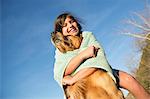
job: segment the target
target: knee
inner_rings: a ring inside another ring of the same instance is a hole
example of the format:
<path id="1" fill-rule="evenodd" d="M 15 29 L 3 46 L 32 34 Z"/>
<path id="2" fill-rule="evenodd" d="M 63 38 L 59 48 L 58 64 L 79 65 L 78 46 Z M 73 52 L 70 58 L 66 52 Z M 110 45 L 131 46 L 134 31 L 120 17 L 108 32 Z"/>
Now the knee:
<path id="1" fill-rule="evenodd" d="M 125 81 L 129 84 L 135 82 L 135 78 L 131 75 L 127 73 L 125 73 L 124 76 Z"/>
<path id="2" fill-rule="evenodd" d="M 125 72 L 120 72 L 119 75 L 121 77 L 119 77 L 122 83 L 127 84 L 127 85 L 132 84 L 136 82 L 135 78 L 131 75 Z"/>

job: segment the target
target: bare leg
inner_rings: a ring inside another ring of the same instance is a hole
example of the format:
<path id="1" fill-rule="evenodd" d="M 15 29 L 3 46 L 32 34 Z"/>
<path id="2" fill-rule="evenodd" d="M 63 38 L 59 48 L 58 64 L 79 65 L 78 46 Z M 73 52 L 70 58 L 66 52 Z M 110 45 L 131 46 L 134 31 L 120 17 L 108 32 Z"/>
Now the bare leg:
<path id="1" fill-rule="evenodd" d="M 120 71 L 118 72 L 119 76 L 118 74 L 119 80 L 119 86 L 129 91 L 134 95 L 136 99 L 150 99 L 150 95 L 144 88 L 134 77 L 127 73 L 122 71 Z"/>

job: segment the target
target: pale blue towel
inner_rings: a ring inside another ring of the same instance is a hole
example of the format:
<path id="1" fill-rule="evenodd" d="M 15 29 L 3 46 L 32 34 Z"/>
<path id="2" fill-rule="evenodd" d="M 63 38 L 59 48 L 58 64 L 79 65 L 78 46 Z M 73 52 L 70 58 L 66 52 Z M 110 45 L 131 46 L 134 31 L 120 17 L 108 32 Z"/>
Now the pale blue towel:
<path id="1" fill-rule="evenodd" d="M 92 45 L 100 48 L 98 52 L 96 57 L 95 58 L 91 58 L 87 60 L 78 67 L 72 75 L 73 75 L 79 71 L 80 70 L 84 68 L 91 67 L 100 68 L 106 70 L 108 74 L 112 77 L 112 78 L 116 83 L 116 80 L 112 73 L 112 70 L 105 56 L 103 48 L 101 46 L 95 38 L 92 33 L 92 32 L 85 31 L 82 33 L 83 39 L 83 40 L 79 49 L 73 51 L 69 51 L 66 53 L 61 53 L 57 48 L 55 52 L 55 56 L 54 73 L 54 77 L 55 79 L 61 87 L 62 88 L 63 88 L 62 85 L 62 81 L 65 69 L 70 61 L 74 56 L 79 55 L 77 54 L 90 46 L 92 46 Z"/>

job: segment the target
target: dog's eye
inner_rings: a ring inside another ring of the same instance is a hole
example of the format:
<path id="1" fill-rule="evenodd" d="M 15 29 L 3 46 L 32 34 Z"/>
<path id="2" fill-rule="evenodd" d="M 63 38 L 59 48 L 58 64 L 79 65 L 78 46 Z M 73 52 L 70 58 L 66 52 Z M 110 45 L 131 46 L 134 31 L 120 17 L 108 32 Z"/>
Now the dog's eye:
<path id="1" fill-rule="evenodd" d="M 58 39 L 56 40 L 55 41 L 56 45 L 57 44 L 61 42 L 61 41 L 62 40 Z"/>
<path id="2" fill-rule="evenodd" d="M 69 46 L 71 45 L 67 42 L 63 42 L 65 43 L 65 45 Z"/>

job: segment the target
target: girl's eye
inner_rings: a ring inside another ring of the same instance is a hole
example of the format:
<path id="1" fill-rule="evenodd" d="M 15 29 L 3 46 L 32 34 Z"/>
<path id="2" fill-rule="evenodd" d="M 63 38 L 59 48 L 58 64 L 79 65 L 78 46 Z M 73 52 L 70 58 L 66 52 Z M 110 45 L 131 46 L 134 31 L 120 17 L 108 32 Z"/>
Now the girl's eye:
<path id="1" fill-rule="evenodd" d="M 69 22 L 72 23 L 76 21 L 72 20 Z"/>

